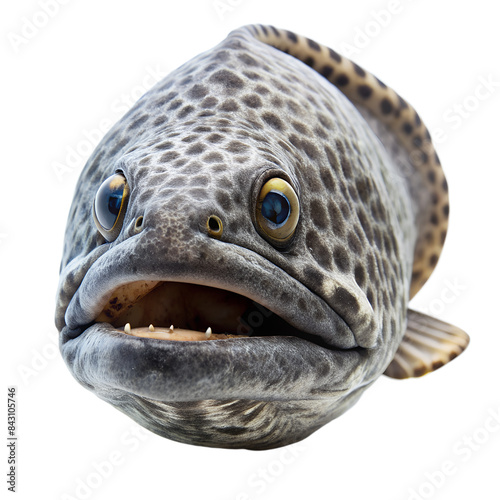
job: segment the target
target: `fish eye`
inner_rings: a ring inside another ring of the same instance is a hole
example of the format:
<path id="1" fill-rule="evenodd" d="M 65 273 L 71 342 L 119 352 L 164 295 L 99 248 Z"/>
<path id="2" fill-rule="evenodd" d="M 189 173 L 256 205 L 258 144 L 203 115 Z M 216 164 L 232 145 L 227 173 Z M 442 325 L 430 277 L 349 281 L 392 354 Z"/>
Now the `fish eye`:
<path id="1" fill-rule="evenodd" d="M 101 185 L 96 193 L 93 205 L 93 217 L 98 230 L 108 242 L 115 240 L 120 232 L 127 207 L 129 191 L 128 184 L 123 174 L 117 173 L 107 178 Z"/>
<path id="2" fill-rule="evenodd" d="M 288 182 L 281 178 L 271 178 L 262 186 L 257 200 L 256 209 L 256 218 L 258 229 L 262 236 L 272 244 L 277 247 L 284 247 L 290 240 L 294 234 L 298 221 L 300 209 L 298 198 L 293 188 Z"/>

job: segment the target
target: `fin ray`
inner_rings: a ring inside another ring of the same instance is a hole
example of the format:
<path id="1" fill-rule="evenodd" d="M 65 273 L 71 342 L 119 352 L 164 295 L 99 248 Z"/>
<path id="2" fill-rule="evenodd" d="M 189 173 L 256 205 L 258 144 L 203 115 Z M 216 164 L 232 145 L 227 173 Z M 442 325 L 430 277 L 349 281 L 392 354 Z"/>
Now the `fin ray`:
<path id="1" fill-rule="evenodd" d="M 466 348 L 469 342 L 469 336 L 462 330 L 454 326 L 416 311 L 408 310 L 408 319 L 407 330 L 399 347 L 393 359 L 387 368 L 384 374 L 392 378 L 402 379 L 412 377 L 418 377 L 435 370 L 447 363 L 462 353 Z"/>

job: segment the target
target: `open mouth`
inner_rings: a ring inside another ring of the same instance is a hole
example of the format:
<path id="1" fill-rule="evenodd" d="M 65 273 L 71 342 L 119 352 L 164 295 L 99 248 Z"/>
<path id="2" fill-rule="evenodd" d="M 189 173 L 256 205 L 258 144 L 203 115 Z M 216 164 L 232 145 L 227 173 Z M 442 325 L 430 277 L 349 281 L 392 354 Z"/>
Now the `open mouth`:
<path id="1" fill-rule="evenodd" d="M 320 337 L 303 332 L 294 327 L 265 307 L 239 294 L 226 290 L 188 283 L 160 281 L 139 281 L 120 286 L 112 294 L 94 323 L 109 323 L 117 330 L 125 334 L 138 337 L 178 341 L 212 341 L 235 338 L 274 336 L 295 336 L 323 346 L 323 342 Z"/>
<path id="2" fill-rule="evenodd" d="M 237 280 L 228 280 L 226 269 L 219 267 L 215 274 L 212 265 L 202 268 L 193 276 L 190 269 L 182 270 L 176 262 L 159 270 L 146 268 L 126 275 L 112 253 L 95 260 L 64 310 L 65 324 L 62 329 L 61 350 L 65 361 L 78 381 L 108 399 L 130 394 L 159 401 L 199 401 L 208 399 L 257 399 L 262 400 L 323 398 L 324 394 L 319 378 L 343 393 L 348 379 L 359 377 L 361 372 L 349 369 L 365 356 L 364 349 L 358 346 L 349 327 L 327 303 L 299 282 L 258 256 L 245 252 L 243 258 L 236 251 L 234 260 L 238 266 Z M 263 271 L 258 279 L 249 279 L 257 264 Z M 114 265 L 109 266 L 111 256 Z M 330 394 L 332 389 L 323 389 Z"/>
<path id="3" fill-rule="evenodd" d="M 90 335 L 98 331 L 128 341 L 153 339 L 157 342 L 144 342 L 160 348 L 159 340 L 166 346 L 184 340 L 191 344 L 199 343 L 201 348 L 224 343 L 229 347 L 251 344 L 259 343 L 280 342 L 286 337 L 307 341 L 310 346 L 342 351 L 359 348 L 355 334 L 357 326 L 365 327 L 365 317 L 358 315 L 349 322 L 344 317 L 352 301 L 345 303 L 339 300 L 332 303 L 278 266 L 256 253 L 239 246 L 231 246 L 221 261 L 218 252 L 210 248 L 203 260 L 199 254 L 205 247 L 200 246 L 190 261 L 180 263 L 167 255 L 160 266 L 140 256 L 152 250 L 147 246 L 128 252 L 128 246 L 137 247 L 137 241 L 130 239 L 107 251 L 97 253 L 79 266 L 86 270 L 80 282 L 75 284 L 71 267 L 60 285 L 62 299 L 55 314 L 63 334 L 63 343 L 76 338 L 86 331 Z M 65 289 L 75 287 L 73 294 L 65 294 Z"/>

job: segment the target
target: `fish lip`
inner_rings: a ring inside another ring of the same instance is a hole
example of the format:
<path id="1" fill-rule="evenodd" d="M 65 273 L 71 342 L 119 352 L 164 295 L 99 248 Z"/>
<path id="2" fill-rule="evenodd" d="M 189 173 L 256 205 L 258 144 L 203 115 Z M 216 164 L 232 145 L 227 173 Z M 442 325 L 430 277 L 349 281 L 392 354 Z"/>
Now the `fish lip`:
<path id="1" fill-rule="evenodd" d="M 188 263 L 182 266 L 177 260 L 165 258 L 161 265 L 149 266 L 147 260 L 140 257 L 140 252 L 134 252 L 134 238 L 129 238 L 118 245 L 110 248 L 96 259 L 90 266 L 76 291 L 69 302 L 65 312 L 66 337 L 73 338 L 84 332 L 88 326 L 93 324 L 113 291 L 120 286 L 133 282 L 145 280 L 158 281 L 171 281 L 201 285 L 230 291 L 241 295 L 264 306 L 300 331 L 320 338 L 325 345 L 334 349 L 350 349 L 358 347 L 353 332 L 343 319 L 320 297 L 300 282 L 264 257 L 249 249 L 228 243 L 210 239 L 209 245 L 221 245 L 228 261 L 223 266 L 218 262 L 216 256 L 200 265 L 194 274 Z M 290 297 L 297 295 L 312 304 L 307 316 L 275 299 L 283 292 L 287 292 Z M 257 285 L 253 281 L 236 283 L 232 282 L 231 270 L 238 269 L 240 277 L 255 272 L 257 266 L 262 278 Z M 211 246 L 211 255 L 219 255 Z M 214 277 L 214 266 L 220 272 Z M 266 279 L 269 287 L 261 285 Z"/>
<path id="2" fill-rule="evenodd" d="M 71 340 L 67 334 L 68 327 L 62 328 L 60 348 L 63 358 L 73 375 L 81 384 L 108 401 L 118 400 L 127 394 L 158 401 L 196 401 L 210 399 L 245 399 L 265 401 L 317 399 L 340 400 L 362 384 L 364 362 L 373 354 L 362 348 L 347 350 L 326 349 L 298 337 L 279 336 L 223 339 L 211 342 L 183 342 L 135 337 L 121 334 L 108 324 L 96 323 Z"/>

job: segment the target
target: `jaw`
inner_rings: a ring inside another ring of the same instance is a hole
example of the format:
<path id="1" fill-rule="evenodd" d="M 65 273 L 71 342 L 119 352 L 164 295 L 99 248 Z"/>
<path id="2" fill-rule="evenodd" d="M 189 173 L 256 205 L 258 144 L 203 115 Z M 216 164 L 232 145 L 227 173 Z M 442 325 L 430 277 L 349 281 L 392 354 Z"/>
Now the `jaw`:
<path id="1" fill-rule="evenodd" d="M 205 341 L 180 341 L 144 338 L 125 334 L 108 323 L 95 323 L 79 336 L 61 343 L 62 356 L 75 377 L 82 385 L 129 416 L 144 427 L 164 437 L 189 444 L 229 448 L 267 449 L 287 445 L 305 438 L 320 427 L 343 413 L 355 403 L 365 388 L 363 381 L 366 353 L 362 350 L 338 350 L 326 349 L 300 337 L 282 336 L 238 337 Z"/>
<path id="2" fill-rule="evenodd" d="M 326 345 L 322 337 L 296 328 L 280 316 L 249 298 L 231 291 L 190 283 L 143 280 L 118 286 L 113 291 L 95 319 L 74 339 L 67 328 L 63 328 L 61 348 L 65 359 L 77 379 L 85 385 L 119 389 L 141 396 L 162 401 L 186 401 L 235 398 L 269 400 L 311 399 L 349 391 L 360 372 L 355 369 L 366 354 L 362 348 L 341 349 Z"/>
<path id="3" fill-rule="evenodd" d="M 368 382 L 365 377 L 376 351 L 356 347 L 351 331 L 327 304 L 288 274 L 259 255 L 240 248 L 231 254 L 226 252 L 225 266 L 209 261 L 196 268 L 163 258 L 161 270 L 142 258 L 127 257 L 126 265 L 119 265 L 126 248 L 119 252 L 115 249 L 127 245 L 126 241 L 101 255 L 91 265 L 67 308 L 60 346 L 63 357 L 73 375 L 84 386 L 129 415 L 146 428 L 172 439 L 211 446 L 266 448 L 283 445 L 303 438 L 351 406 Z M 240 421 L 258 402 L 266 405 L 255 422 Z M 261 428 L 258 432 L 255 425 L 264 425 L 270 419 L 277 424 L 270 438 Z M 240 402 L 246 409 L 241 412 L 227 411 L 229 402 Z M 239 429 L 239 438 L 228 440 L 227 427 Z M 203 340 L 188 341 L 186 330 L 201 336 Z M 171 325 L 181 334 L 177 341 L 169 337 Z M 309 305 L 305 311 L 293 306 L 300 299 Z M 151 323 L 159 339 L 148 334 Z M 209 434 L 194 432 L 202 424 Z M 207 339 L 204 332 L 210 327 L 214 335 Z M 123 331 L 128 322 L 131 326 L 130 333 Z M 259 268 L 259 280 L 254 278 Z"/>
<path id="4" fill-rule="evenodd" d="M 124 334 L 107 323 L 96 323 L 78 337 L 61 342 L 61 349 L 64 359 L 79 382 L 101 394 L 116 389 L 142 397 L 165 402 L 238 399 L 273 401 L 303 399 L 320 399 L 344 394 L 359 384 L 360 372 L 359 367 L 363 360 L 363 353 L 358 350 L 342 351 L 327 350 L 298 337 L 277 336 L 221 339 L 222 340 L 185 342 L 144 338 Z"/>

